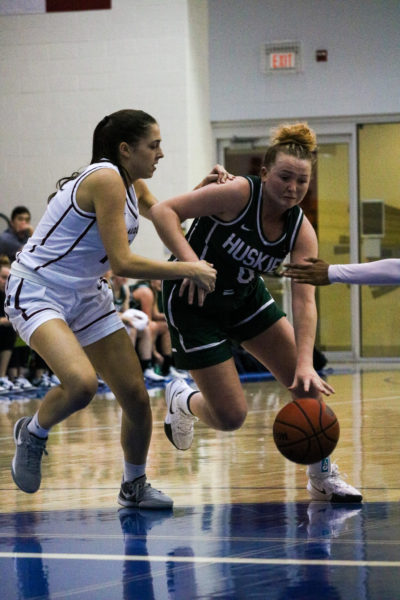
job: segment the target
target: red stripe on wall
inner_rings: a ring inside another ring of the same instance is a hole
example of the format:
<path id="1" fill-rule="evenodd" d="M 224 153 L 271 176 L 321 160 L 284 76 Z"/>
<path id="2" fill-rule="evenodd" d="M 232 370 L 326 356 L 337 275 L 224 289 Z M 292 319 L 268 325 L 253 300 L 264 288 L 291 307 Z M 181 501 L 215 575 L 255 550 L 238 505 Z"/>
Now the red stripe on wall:
<path id="1" fill-rule="evenodd" d="M 105 9 L 111 9 L 111 0 L 46 0 L 46 12 L 55 12 L 78 11 L 94 10 Z"/>

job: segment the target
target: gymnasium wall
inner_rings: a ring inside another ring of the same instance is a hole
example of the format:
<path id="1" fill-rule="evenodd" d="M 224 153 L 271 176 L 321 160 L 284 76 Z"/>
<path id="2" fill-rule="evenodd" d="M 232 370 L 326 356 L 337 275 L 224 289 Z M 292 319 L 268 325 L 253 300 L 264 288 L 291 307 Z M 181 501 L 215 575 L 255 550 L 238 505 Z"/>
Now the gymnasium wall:
<path id="1" fill-rule="evenodd" d="M 160 200 L 195 185 L 214 162 L 216 153 L 212 141 L 210 121 L 312 117 L 329 118 L 364 114 L 381 115 L 398 112 L 398 83 L 400 76 L 398 33 L 400 6 L 397 0 L 244 0 L 112 0 L 112 10 L 9 16 L 0 16 L 0 153 L 0 212 L 9 213 L 14 204 L 25 203 L 32 209 L 34 223 L 38 220 L 57 179 L 86 164 L 90 158 L 91 137 L 94 126 L 105 114 L 124 107 L 140 107 L 153 114 L 160 122 L 165 155 L 149 185 Z M 260 70 L 260 45 L 279 40 L 296 40 L 302 43 L 303 72 L 293 75 L 263 75 Z M 164 255 L 162 246 L 149 224 L 143 222 L 135 250 L 152 257 Z M 315 50 L 328 49 L 328 63 L 315 62 Z"/>
<path id="2" fill-rule="evenodd" d="M 209 0 L 209 12 L 211 115 L 211 121 L 349 116 L 353 115 L 399 113 L 400 49 L 399 40 L 400 2 L 395 0 Z M 263 44 L 290 40 L 301 43 L 302 59 L 302 72 L 293 74 L 284 73 L 262 74 L 260 66 L 261 48 Z M 315 53 L 317 49 L 327 49 L 328 62 L 316 62 Z"/>
<path id="3" fill-rule="evenodd" d="M 107 114 L 122 108 L 141 108 L 156 117 L 160 124 L 165 156 L 148 186 L 160 200 L 194 186 L 212 166 L 214 162 L 209 114 L 208 61 L 208 6 L 206 1 L 188 0 L 112 0 L 112 10 L 105 10 L 0 16 L 0 154 L 0 212 L 8 214 L 16 204 L 25 204 L 32 210 L 33 222 L 37 222 L 58 179 L 85 165 L 90 161 L 92 132 L 97 122 Z M 134 250 L 151 257 L 163 257 L 163 248 L 151 225 L 144 220 Z"/>

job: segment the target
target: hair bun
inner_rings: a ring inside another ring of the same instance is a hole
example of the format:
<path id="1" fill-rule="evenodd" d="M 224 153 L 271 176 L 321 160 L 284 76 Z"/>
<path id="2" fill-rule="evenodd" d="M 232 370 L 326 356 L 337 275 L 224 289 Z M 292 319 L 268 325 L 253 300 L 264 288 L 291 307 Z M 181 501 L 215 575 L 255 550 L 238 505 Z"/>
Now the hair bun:
<path id="1" fill-rule="evenodd" d="M 293 124 L 283 124 L 278 127 L 272 132 L 271 141 L 271 145 L 288 145 L 295 144 L 300 146 L 312 153 L 317 148 L 316 136 L 315 132 L 310 128 L 306 122 L 300 122 Z"/>

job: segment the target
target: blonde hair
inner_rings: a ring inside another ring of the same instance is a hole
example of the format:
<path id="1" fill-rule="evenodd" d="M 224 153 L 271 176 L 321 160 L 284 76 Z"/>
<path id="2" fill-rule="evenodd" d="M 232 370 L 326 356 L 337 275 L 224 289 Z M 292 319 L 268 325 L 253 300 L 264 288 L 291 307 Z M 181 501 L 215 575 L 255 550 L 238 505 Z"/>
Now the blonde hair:
<path id="1" fill-rule="evenodd" d="M 267 169 L 276 161 L 276 157 L 279 152 L 305 160 L 309 160 L 313 166 L 316 160 L 315 153 L 317 146 L 316 133 L 310 128 L 306 122 L 299 122 L 292 124 L 282 124 L 272 131 L 271 139 L 271 143 L 265 155 L 263 164 Z"/>

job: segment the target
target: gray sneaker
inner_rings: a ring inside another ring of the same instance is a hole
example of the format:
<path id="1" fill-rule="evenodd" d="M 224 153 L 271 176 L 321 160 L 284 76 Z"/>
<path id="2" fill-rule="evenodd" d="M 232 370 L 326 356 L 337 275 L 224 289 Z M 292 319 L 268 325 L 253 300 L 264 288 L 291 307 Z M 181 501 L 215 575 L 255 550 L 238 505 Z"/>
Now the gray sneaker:
<path id="1" fill-rule="evenodd" d="M 151 487 L 150 483 L 147 482 L 146 475 L 144 475 L 134 480 L 122 483 L 118 498 L 118 502 L 121 506 L 148 509 L 170 509 L 173 505 L 173 500 L 161 491 Z"/>
<path id="2" fill-rule="evenodd" d="M 17 421 L 14 427 L 14 439 L 16 446 L 16 451 L 13 458 L 11 471 L 13 479 L 17 486 L 23 491 L 27 493 L 34 493 L 39 489 L 41 481 L 41 461 L 43 453 L 47 454 L 46 446 L 47 439 L 41 439 L 29 433 L 27 426 L 31 420 L 31 417 L 23 417 Z"/>
<path id="3" fill-rule="evenodd" d="M 198 419 L 193 415 L 186 413 L 177 406 L 177 399 L 182 396 L 186 400 L 197 391 L 192 388 L 182 379 L 175 379 L 166 385 L 165 394 L 165 398 L 167 407 L 167 411 L 164 423 L 164 430 L 167 437 L 176 448 L 180 450 L 186 450 L 190 448 L 194 437 L 194 424 Z"/>

